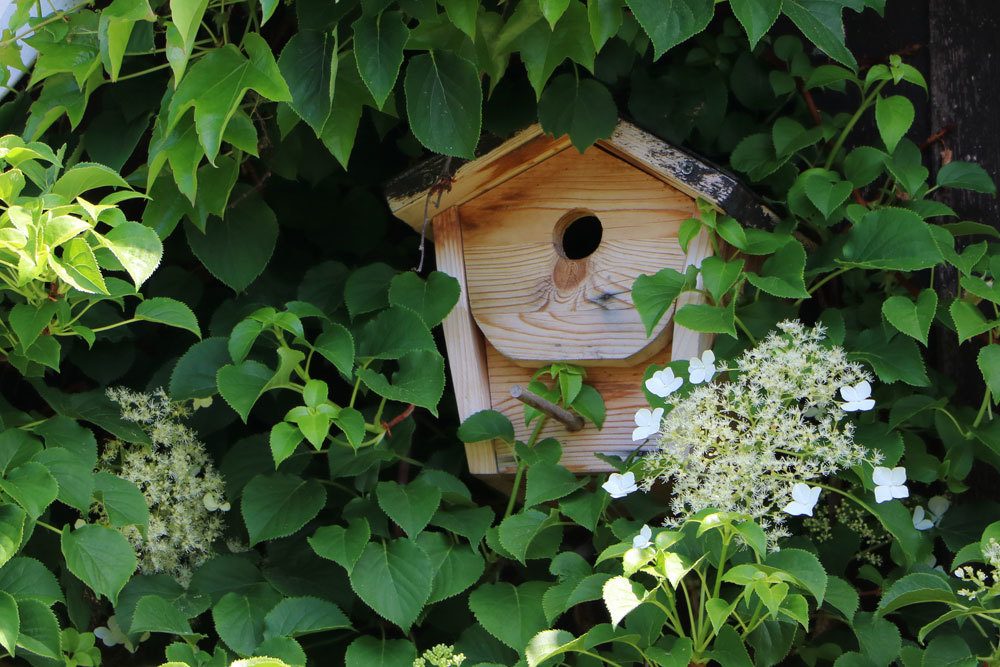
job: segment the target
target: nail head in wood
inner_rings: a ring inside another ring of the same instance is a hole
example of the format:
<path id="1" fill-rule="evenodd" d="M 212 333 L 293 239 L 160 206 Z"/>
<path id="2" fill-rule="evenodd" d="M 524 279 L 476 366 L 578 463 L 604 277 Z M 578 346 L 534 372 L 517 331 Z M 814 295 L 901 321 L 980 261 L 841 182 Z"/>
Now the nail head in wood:
<path id="1" fill-rule="evenodd" d="M 585 424 L 583 418 L 528 390 L 519 385 L 513 385 L 510 390 L 510 395 L 525 404 L 540 411 L 562 423 L 568 431 L 572 432 L 581 430 Z"/>

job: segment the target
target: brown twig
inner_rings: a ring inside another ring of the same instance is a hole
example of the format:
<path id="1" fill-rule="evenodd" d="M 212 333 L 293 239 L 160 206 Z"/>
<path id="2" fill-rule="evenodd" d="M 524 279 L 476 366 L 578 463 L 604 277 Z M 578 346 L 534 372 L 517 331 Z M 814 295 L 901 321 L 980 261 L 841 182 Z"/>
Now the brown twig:
<path id="1" fill-rule="evenodd" d="M 797 87 L 799 92 L 803 98 L 813 121 L 816 126 L 822 126 L 822 118 L 811 91 L 806 88 L 803 79 L 797 79 Z"/>
<path id="2" fill-rule="evenodd" d="M 233 208 L 245 200 L 253 194 L 260 191 L 263 187 L 268 179 L 272 176 L 272 172 L 268 169 L 262 176 L 258 176 L 252 166 L 247 161 L 243 166 L 243 170 L 247 172 L 254 179 L 254 186 L 229 202 L 227 209 Z"/>
<path id="3" fill-rule="evenodd" d="M 435 193 L 438 195 L 435 205 L 435 209 L 439 208 L 443 194 L 450 191 L 453 181 L 450 171 L 450 167 L 452 158 L 448 156 L 445 161 L 438 179 L 428 190 L 425 199 L 423 221 L 418 249 L 419 251 L 419 260 L 417 265 L 414 270 L 420 274 L 423 270 L 426 254 L 426 233 L 430 222 L 429 207 L 431 199 Z"/>
<path id="4" fill-rule="evenodd" d="M 946 136 L 952 132 L 955 128 L 955 124 L 949 124 L 927 137 L 920 145 L 921 151 L 926 150 L 936 143 L 941 141 Z"/>
<path id="5" fill-rule="evenodd" d="M 562 423 L 569 432 L 582 430 L 585 421 L 581 417 L 518 385 L 513 385 L 510 390 L 510 395 L 525 404 L 540 411 Z"/>
<path id="6" fill-rule="evenodd" d="M 399 414 L 391 420 L 387 422 L 383 421 L 381 425 L 386 432 L 391 436 L 392 434 L 391 429 L 396 426 L 412 414 L 415 408 L 415 405 L 411 403 Z"/>

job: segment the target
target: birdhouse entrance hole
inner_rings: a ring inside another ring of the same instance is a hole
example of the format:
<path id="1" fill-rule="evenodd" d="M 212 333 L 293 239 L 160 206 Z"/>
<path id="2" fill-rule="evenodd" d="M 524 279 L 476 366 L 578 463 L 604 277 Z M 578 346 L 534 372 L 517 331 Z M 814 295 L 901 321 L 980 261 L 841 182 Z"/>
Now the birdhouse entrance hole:
<path id="1" fill-rule="evenodd" d="M 589 211 L 575 211 L 564 216 L 556 226 L 555 233 L 555 245 L 560 256 L 570 260 L 580 260 L 590 256 L 597 250 L 601 242 L 603 234 L 603 227 L 599 218 Z"/>

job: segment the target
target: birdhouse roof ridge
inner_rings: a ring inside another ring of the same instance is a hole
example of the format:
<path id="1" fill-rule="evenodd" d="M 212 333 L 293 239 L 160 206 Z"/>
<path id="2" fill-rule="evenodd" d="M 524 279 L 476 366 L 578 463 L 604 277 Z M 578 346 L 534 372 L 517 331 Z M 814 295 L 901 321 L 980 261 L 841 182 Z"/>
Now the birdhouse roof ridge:
<path id="1" fill-rule="evenodd" d="M 418 231 L 423 228 L 425 214 L 434 215 L 450 207 L 462 204 L 517 175 L 572 147 L 569 138 L 546 135 L 537 123 L 520 131 L 507 140 L 485 140 L 480 144 L 479 155 L 472 160 L 434 156 L 401 173 L 386 184 L 384 193 L 393 213 Z M 627 121 L 620 120 L 609 138 L 597 141 L 596 147 L 651 175 L 694 198 L 701 198 L 748 226 L 771 229 L 778 219 L 754 192 L 729 172 L 704 158 L 667 142 Z"/>

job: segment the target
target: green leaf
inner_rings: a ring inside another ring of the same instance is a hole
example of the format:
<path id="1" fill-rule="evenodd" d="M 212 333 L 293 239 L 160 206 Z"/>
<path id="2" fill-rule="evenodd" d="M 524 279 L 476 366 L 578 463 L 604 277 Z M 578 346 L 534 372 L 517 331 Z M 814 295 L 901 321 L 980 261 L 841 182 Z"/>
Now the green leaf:
<path id="1" fill-rule="evenodd" d="M 143 301 L 136 308 L 134 318 L 141 320 L 160 323 L 190 331 L 200 338 L 201 334 L 197 320 L 192 310 L 185 303 L 166 297 L 153 297 Z"/>
<path id="2" fill-rule="evenodd" d="M 376 489 L 376 495 L 379 507 L 411 538 L 415 538 L 427 525 L 441 504 L 441 492 L 435 487 L 427 483 L 416 482 L 405 485 L 401 485 L 393 481 L 378 482 Z"/>
<path id="3" fill-rule="evenodd" d="M 606 416 L 606 406 L 603 398 L 599 392 L 591 385 L 582 385 L 577 396 L 570 405 L 573 410 L 594 424 L 598 429 L 602 429 Z"/>
<path id="4" fill-rule="evenodd" d="M 966 341 L 990 330 L 999 324 L 997 320 L 987 320 L 977 306 L 962 300 L 954 300 L 948 309 L 958 336 L 959 343 Z"/>
<path id="5" fill-rule="evenodd" d="M 417 651 L 412 643 L 404 639 L 395 639 L 377 638 L 369 636 L 361 636 L 354 640 L 347 649 L 345 656 L 345 667 L 411 667 L 417 656 Z"/>
<path id="6" fill-rule="evenodd" d="M 493 510 L 488 507 L 469 508 L 446 510 L 439 510 L 432 519 L 431 523 L 468 539 L 470 543 L 477 544 L 481 541 L 492 524 L 494 516 Z"/>
<path id="7" fill-rule="evenodd" d="M 36 306 L 25 303 L 14 304 L 8 313 L 8 322 L 18 340 L 22 351 L 30 347 L 51 322 L 56 313 L 58 306 L 56 302 L 46 300 L 43 304 Z"/>
<path id="8" fill-rule="evenodd" d="M 427 574 L 432 571 L 432 564 L 426 553 L 413 540 L 400 538 L 385 542 L 374 542 L 368 544 L 350 574 L 351 587 L 363 601 L 380 615 L 408 632 L 431 594 L 431 579 Z"/>
<path id="9" fill-rule="evenodd" d="M 981 348 L 977 356 L 977 364 L 991 393 L 995 401 L 1000 395 L 1000 345 L 994 344 L 989 345 Z"/>
<path id="10" fill-rule="evenodd" d="M 558 523 L 556 517 L 533 509 L 528 509 L 504 519 L 499 526 L 498 533 L 501 545 L 507 550 L 519 561 L 523 564 L 528 558 L 528 552 L 533 542 L 549 529 Z"/>
<path id="11" fill-rule="evenodd" d="M 623 12 L 620 0 L 588 0 L 587 5 L 588 22 L 590 27 L 590 34 L 596 51 L 600 51 L 607 42 L 618 33 L 623 21 Z"/>
<path id="12" fill-rule="evenodd" d="M 731 0 L 730 4 L 734 13 L 744 29 L 750 41 L 750 45 L 753 49 L 775 22 L 780 13 L 782 4 L 781 0 Z"/>
<path id="13" fill-rule="evenodd" d="M 426 408 L 436 416 L 438 403 L 443 393 L 444 385 L 444 361 L 439 353 L 427 350 L 408 354 L 399 359 L 399 370 L 393 373 L 390 380 L 383 375 L 370 369 L 361 369 L 358 374 L 364 385 L 380 396 L 403 403 L 412 403 L 417 406 Z"/>
<path id="14" fill-rule="evenodd" d="M 804 273 L 806 261 L 806 254 L 802 244 L 794 240 L 786 243 L 764 262 L 760 273 L 746 272 L 747 280 L 756 287 L 772 295 L 785 298 L 808 298 L 809 294 L 806 288 L 804 280 Z"/>
<path id="15" fill-rule="evenodd" d="M 259 601 L 235 592 L 228 592 L 212 607 L 212 616 L 217 633 L 227 646 L 241 655 L 250 655 L 263 639 L 264 621 L 267 610 Z"/>
<path id="16" fill-rule="evenodd" d="M 463 592 L 479 580 L 485 570 L 485 562 L 481 555 L 469 545 L 457 543 L 442 533 L 432 532 L 424 532 L 417 539 L 418 544 L 427 554 L 431 561 L 434 573 L 431 594 L 427 601 L 428 605 L 450 598 Z"/>
<path id="17" fill-rule="evenodd" d="M 425 147 L 434 152 L 450 156 L 472 158 L 479 140 L 482 118 L 482 91 L 477 69 L 472 63 L 451 52 L 432 52 L 412 57 L 407 66 L 404 84 L 407 114 L 412 132 Z"/>
<path id="18" fill-rule="evenodd" d="M 653 43 L 654 49 L 654 60 L 659 58 L 668 50 L 704 30 L 708 25 L 714 14 L 714 0 L 625 0 L 628 6 Z"/>
<path id="19" fill-rule="evenodd" d="M 886 667 L 899 655 L 901 648 L 901 639 L 899 630 L 892 622 L 868 612 L 859 612 L 855 617 L 852 625 L 858 640 L 862 654 L 878 667 Z"/>
<path id="20" fill-rule="evenodd" d="M 607 580 L 602 589 L 602 598 L 611 617 L 612 626 L 617 626 L 623 618 L 642 604 L 647 594 L 644 588 L 639 584 L 623 576 L 617 576 Z"/>
<path id="21" fill-rule="evenodd" d="M 41 563 L 33 558 L 23 557 L 17 557 L 8 561 L 0 570 L 0 589 L 7 592 L 18 600 L 27 599 L 35 600 L 49 607 L 58 602 L 63 602 L 63 595 L 58 582 L 53 574 Z M 0 517 L 4 514 L 0 508 Z"/>
<path id="22" fill-rule="evenodd" d="M 302 30 L 291 37 L 283 49 L 278 61 L 279 68 L 288 85 L 291 95 L 290 106 L 313 130 L 320 138 L 329 122 L 336 122 L 331 116 L 339 63 L 337 51 L 337 40 L 335 34 L 313 30 Z"/>
<path id="23" fill-rule="evenodd" d="M 374 16 L 364 14 L 353 24 L 354 50 L 358 69 L 362 79 L 371 93 L 378 108 L 382 108 L 394 86 L 403 60 L 403 50 L 409 36 L 409 32 L 401 12 L 387 11 Z"/>
<path id="24" fill-rule="evenodd" d="M 883 594 L 878 606 L 878 615 L 891 613 L 909 605 L 933 602 L 952 603 L 958 600 L 948 583 L 942 575 L 927 573 L 913 573 L 900 578 L 889 587 Z"/>
<path id="25" fill-rule="evenodd" d="M 154 21 L 156 17 L 146 0 L 115 0 L 100 13 L 98 33 L 101 55 L 112 81 L 117 81 L 124 56 L 135 26 L 138 21 Z"/>
<path id="26" fill-rule="evenodd" d="M 226 126 L 236 112 L 246 93 L 251 90 L 272 101 L 291 101 L 291 95 L 268 45 L 259 34 L 252 32 L 244 36 L 243 45 L 249 56 L 249 60 L 232 44 L 211 50 L 194 64 L 180 83 L 169 104 L 166 131 L 173 129 L 188 109 L 194 108 L 194 118 L 199 140 L 209 161 L 213 163 L 219 151 Z"/>
<path id="27" fill-rule="evenodd" d="M 389 289 L 389 301 L 391 305 L 404 307 L 414 311 L 419 315 L 429 329 L 441 322 L 458 301 L 461 292 L 459 283 L 455 278 L 439 271 L 430 272 L 425 282 L 416 272 L 410 271 L 396 275 L 392 280 Z"/>
<path id="28" fill-rule="evenodd" d="M 745 645 L 737 631 L 731 625 L 723 625 L 718 631 L 710 656 L 723 667 L 753 667 L 753 663 L 750 658 Z"/>
<path id="29" fill-rule="evenodd" d="M 528 470 L 524 507 L 531 507 L 546 502 L 563 498 L 587 483 L 586 479 L 579 479 L 566 468 L 560 465 L 542 461 L 533 465 Z"/>
<path id="30" fill-rule="evenodd" d="M 350 629 L 350 622 L 340 609 L 333 603 L 316 597 L 291 597 L 284 599 L 269 611 L 265 618 L 264 639 L 276 637 L 296 637 L 313 633 L 341 629 Z"/>
<path id="31" fill-rule="evenodd" d="M 827 585 L 827 575 L 818 558 L 813 554 L 800 549 L 788 548 L 768 555 L 765 563 L 770 566 L 784 571 L 793 576 L 807 590 L 812 594 L 818 604 L 822 604 Z"/>
<path id="32" fill-rule="evenodd" d="M 175 81 L 180 81 L 184 72 L 209 0 L 169 0 L 171 20 L 178 37 L 176 43 L 180 53 L 170 53 L 170 27 L 167 34 L 168 46 L 167 57 L 171 63 L 174 74 Z"/>
<path id="33" fill-rule="evenodd" d="M 546 87 L 538 103 L 538 117 L 544 131 L 556 137 L 568 134 L 575 148 L 582 153 L 598 140 L 610 136 L 618 122 L 617 107 L 610 93 L 604 85 L 595 79 L 582 79 L 572 74 L 563 74 L 552 80 Z"/>
<path id="34" fill-rule="evenodd" d="M 158 595 L 147 595 L 140 598 L 136 605 L 129 628 L 129 633 L 155 632 L 178 635 L 190 635 L 194 634 L 184 614 L 169 600 Z"/>
<path id="35" fill-rule="evenodd" d="M 515 437 L 514 427 L 508 418 L 501 413 L 494 410 L 482 410 L 471 415 L 463 421 L 457 432 L 458 438 L 465 443 L 472 443 L 490 440 L 498 438 L 509 444 L 513 444 Z"/>
<path id="36" fill-rule="evenodd" d="M 996 186 L 987 172 L 979 164 L 955 160 L 945 165 L 938 171 L 937 178 L 938 187 L 956 188 L 989 194 L 996 194 Z"/>
<path id="37" fill-rule="evenodd" d="M 436 351 L 436 346 L 432 335 L 423 321 L 414 311 L 401 307 L 393 306 L 381 312 L 364 326 L 360 335 L 358 356 L 367 359 L 399 359 L 409 353 L 420 351 Z"/>
<path id="38" fill-rule="evenodd" d="M 647 336 L 651 335 L 656 326 L 684 289 L 686 284 L 686 279 L 684 275 L 671 268 L 665 268 L 652 275 L 641 275 L 636 279 L 632 289 L 632 299 L 646 329 Z"/>
<path id="39" fill-rule="evenodd" d="M 884 527 L 897 541 L 907 564 L 911 565 L 915 562 L 923 544 L 922 533 L 914 528 L 910 512 L 902 503 L 892 502 L 886 502 L 871 506 L 872 513 L 877 517 Z"/>
<path id="40" fill-rule="evenodd" d="M 741 259 L 728 262 L 718 257 L 705 257 L 702 262 L 700 269 L 705 288 L 707 289 L 717 303 L 734 286 L 742 273 L 745 261 Z"/>
<path id="41" fill-rule="evenodd" d="M 137 288 L 149 278 L 160 263 L 163 253 L 162 243 L 154 230 L 136 222 L 125 221 L 120 223 L 103 236 L 102 244 L 112 253 L 132 279 Z"/>
<path id="42" fill-rule="evenodd" d="M 145 530 L 149 520 L 149 511 L 145 497 L 135 484 L 123 478 L 104 471 L 100 471 L 94 475 L 94 486 L 95 498 L 102 503 L 111 527 L 121 527 L 133 525 Z"/>
<path id="43" fill-rule="evenodd" d="M 347 377 L 352 377 L 355 357 L 355 346 L 354 339 L 346 328 L 337 324 L 329 324 L 325 330 L 315 340 L 313 346 L 317 352 L 335 366 L 335 368 Z"/>
<path id="44" fill-rule="evenodd" d="M 230 360 L 226 338 L 214 337 L 197 342 L 184 353 L 177 362 L 170 376 L 169 393 L 174 400 L 186 400 L 196 398 L 208 398 L 217 393 L 217 374 L 220 368 L 228 364 Z"/>
<path id="45" fill-rule="evenodd" d="M 278 234 L 278 226 L 275 214 L 257 194 L 251 194 L 226 211 L 224 219 L 212 219 L 203 234 L 189 223 L 185 225 L 185 234 L 192 251 L 210 273 L 237 293 L 242 292 L 258 277 L 267 265 L 274 250 Z M 244 191 L 237 189 L 238 197 L 242 197 Z"/>
<path id="46" fill-rule="evenodd" d="M 926 346 L 930 328 L 937 308 L 937 293 L 932 289 L 926 289 L 921 291 L 915 303 L 908 298 L 900 296 L 891 297 L 882 304 L 882 313 L 886 320 L 901 332 L 921 342 Z"/>
<path id="47" fill-rule="evenodd" d="M 383 263 L 377 263 L 362 267 L 353 271 L 347 279 L 344 288 L 344 300 L 351 318 L 355 318 L 362 314 L 382 309 L 389 305 L 389 292 L 392 280 L 397 275 L 395 269 Z"/>
<path id="48" fill-rule="evenodd" d="M 857 350 L 848 354 L 852 360 L 866 362 L 871 365 L 879 379 L 887 384 L 901 380 L 913 386 L 928 386 L 930 383 L 919 347 L 913 340 L 896 335 L 888 337 L 882 329 L 870 329 L 854 337 L 851 348 Z"/>
<path id="49" fill-rule="evenodd" d="M 96 525 L 85 525 L 72 531 L 64 527 L 61 536 L 61 550 L 67 566 L 72 573 L 97 593 L 106 596 L 112 603 L 116 603 L 118 594 L 136 570 L 137 562 L 133 548 L 128 541 L 121 533 L 114 529 Z"/>
<path id="50" fill-rule="evenodd" d="M 905 97 L 897 95 L 887 97 L 879 96 L 876 102 L 875 115 L 877 127 L 889 153 L 894 152 L 897 145 L 912 125 L 915 117 L 915 111 L 911 102 Z"/>
<path id="51" fill-rule="evenodd" d="M 540 97 L 547 81 L 551 75 L 567 58 L 590 71 L 594 71 L 595 50 L 591 40 L 581 39 L 581 35 L 588 34 L 590 27 L 587 12 L 582 3 L 574 1 L 570 3 L 554 28 L 543 20 L 537 3 L 520 3 L 499 37 L 502 42 L 510 24 L 520 24 L 522 31 L 519 35 L 510 38 L 527 70 L 528 79 L 537 97 Z"/>
<path id="52" fill-rule="evenodd" d="M 60 648 L 60 629 L 58 621 L 54 613 L 45 605 L 33 599 L 23 599 L 18 601 L 19 633 L 16 646 L 41 657 L 62 661 L 62 655 Z"/>
<path id="53" fill-rule="evenodd" d="M 539 581 L 529 581 L 516 587 L 508 583 L 484 584 L 471 593 L 469 597 L 469 606 L 477 621 L 486 631 L 506 645 L 518 651 L 523 651 L 534 635 L 548 626 L 543 612 L 542 597 L 549 584 Z"/>
<path id="54" fill-rule="evenodd" d="M 267 475 L 257 475 L 244 487 L 241 510 L 248 530 L 251 546 L 268 539 L 286 537 L 295 533 L 318 514 L 326 503 L 326 492 L 322 485 L 314 479 L 305 480 L 294 475 L 276 473 Z"/>
<path id="55" fill-rule="evenodd" d="M 58 484 L 53 476 L 45 466 L 40 463 L 28 461 L 8 472 L 4 478 L 0 480 L 0 488 L 26 511 L 29 517 L 33 519 L 39 517 L 56 498 L 58 494 Z"/>
<path id="56" fill-rule="evenodd" d="M 475 41 L 476 35 L 477 19 L 479 4 L 478 0 L 440 0 L 439 4 L 444 8 L 449 20 L 458 28 Z"/>
<path id="57" fill-rule="evenodd" d="M 845 45 L 845 37 L 842 17 L 843 3 L 826 0 L 782 0 L 782 10 L 802 32 L 809 41 L 835 60 L 847 66 L 853 70 L 857 70 L 857 61 Z"/>
<path id="58" fill-rule="evenodd" d="M 854 586 L 839 577 L 828 576 L 827 589 L 824 598 L 824 603 L 840 612 L 849 623 L 859 608 L 860 601 L 858 593 Z"/>
<path id="59" fill-rule="evenodd" d="M 316 532 L 308 541 L 313 550 L 321 557 L 334 561 L 350 573 L 363 552 L 371 536 L 371 531 L 368 523 L 364 518 L 350 521 L 346 528 L 337 525 L 321 527 Z"/>
<path id="60" fill-rule="evenodd" d="M 276 470 L 281 463 L 291 456 L 304 437 L 301 431 L 293 425 L 287 422 L 279 422 L 272 427 L 269 437 L 269 443 Z"/>
<path id="61" fill-rule="evenodd" d="M 246 422 L 250 411 L 267 385 L 275 375 L 274 371 L 260 363 L 252 360 L 246 360 L 237 365 L 226 365 L 219 369 L 216 376 L 216 380 L 219 392 L 225 400 L 242 419 Z"/>
<path id="62" fill-rule="evenodd" d="M 944 260 L 927 225 L 919 215 L 911 211 L 895 208 L 883 208 L 868 212 L 849 232 L 842 252 L 845 265 L 864 268 L 909 271 L 930 268 Z"/>
<path id="63" fill-rule="evenodd" d="M 704 333 L 725 333 L 736 338 L 735 322 L 734 301 L 723 307 L 704 304 L 686 304 L 678 310 L 674 317 L 675 323 L 691 330 Z"/>
<path id="64" fill-rule="evenodd" d="M 0 591 L 0 645 L 13 657 L 16 650 L 16 644 L 20 629 L 20 617 L 16 600 L 8 593 L 4 591 Z"/>
<path id="65" fill-rule="evenodd" d="M 52 186 L 50 192 L 63 198 L 68 202 L 74 201 L 77 196 L 93 189 L 107 187 L 132 189 L 130 185 L 120 176 L 118 172 L 102 164 L 90 162 L 81 162 L 66 170 Z M 143 0 L 139 0 L 138 4 L 144 4 L 149 11 L 148 4 Z"/>

